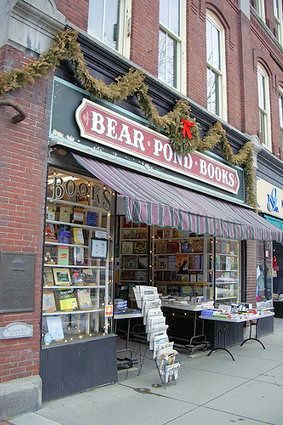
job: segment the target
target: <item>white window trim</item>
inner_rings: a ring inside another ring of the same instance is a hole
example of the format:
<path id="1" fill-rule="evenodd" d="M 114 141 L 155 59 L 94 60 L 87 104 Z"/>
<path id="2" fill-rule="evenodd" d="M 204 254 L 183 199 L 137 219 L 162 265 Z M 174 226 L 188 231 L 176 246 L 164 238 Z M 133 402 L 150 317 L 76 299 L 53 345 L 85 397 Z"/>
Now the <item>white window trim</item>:
<path id="1" fill-rule="evenodd" d="M 176 85 L 175 89 L 179 91 L 186 96 L 187 92 L 187 77 L 186 73 L 187 69 L 186 64 L 186 0 L 180 0 L 180 34 L 179 36 L 175 33 L 171 31 L 168 27 L 159 20 L 159 29 L 168 35 L 177 42 L 176 61 Z"/>
<path id="2" fill-rule="evenodd" d="M 262 21 L 266 22 L 265 11 L 265 1 L 263 0 L 256 0 L 256 5 L 255 9 L 258 15 Z"/>
<path id="3" fill-rule="evenodd" d="M 266 101 L 266 108 L 265 110 L 260 107 L 259 90 L 259 86 L 258 89 L 258 109 L 265 114 L 267 119 L 266 122 L 266 136 L 262 135 L 262 143 L 264 147 L 271 151 L 272 151 L 271 132 L 271 122 L 270 101 L 270 94 L 269 81 L 269 77 L 265 69 L 262 65 L 258 64 L 257 67 L 257 75 L 259 74 L 264 77 L 264 82 L 265 80 L 264 87 L 265 93 L 264 93 Z M 258 83 L 258 76 L 257 78 L 257 85 Z"/>
<path id="4" fill-rule="evenodd" d="M 131 24 L 132 4 L 132 0 L 120 0 L 121 2 L 118 20 L 119 24 L 118 41 L 117 49 L 110 46 L 102 40 L 97 37 L 88 29 L 87 31 L 90 36 L 98 40 L 102 43 L 106 45 L 108 48 L 120 53 L 127 58 L 130 58 L 131 38 Z M 90 13 L 88 17 L 88 23 L 90 19 Z M 89 28 L 89 22 L 88 25 Z"/>
<path id="5" fill-rule="evenodd" d="M 206 19 L 210 21 L 220 32 L 220 67 L 221 71 L 215 68 L 211 64 L 206 63 L 207 68 L 211 69 L 214 72 L 218 74 L 220 78 L 219 83 L 219 117 L 226 121 L 227 121 L 228 112 L 227 107 L 227 84 L 226 63 L 225 40 L 225 29 L 221 23 L 213 13 L 207 10 L 206 15 Z"/>
<path id="6" fill-rule="evenodd" d="M 283 25 L 282 8 L 282 1 L 279 1 L 278 4 L 278 17 L 275 12 L 276 11 L 275 4 L 276 0 L 273 0 L 274 15 L 275 21 L 279 28 L 278 34 L 276 38 L 282 47 L 283 43 Z"/>

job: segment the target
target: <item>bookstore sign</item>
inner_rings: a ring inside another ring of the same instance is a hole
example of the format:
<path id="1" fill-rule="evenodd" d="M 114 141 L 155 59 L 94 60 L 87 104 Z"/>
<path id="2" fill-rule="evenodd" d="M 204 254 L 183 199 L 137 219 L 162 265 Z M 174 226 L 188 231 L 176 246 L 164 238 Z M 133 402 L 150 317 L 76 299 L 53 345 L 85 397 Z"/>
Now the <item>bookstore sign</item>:
<path id="1" fill-rule="evenodd" d="M 240 180 L 237 170 L 223 163 L 196 151 L 186 155 L 181 155 L 174 152 L 167 137 L 153 130 L 112 111 L 111 111 L 83 97 L 82 102 L 76 110 L 75 117 L 80 131 L 80 135 L 86 139 L 91 140 L 100 144 L 141 159 L 147 162 L 155 164 L 205 183 L 235 195 L 239 194 Z"/>

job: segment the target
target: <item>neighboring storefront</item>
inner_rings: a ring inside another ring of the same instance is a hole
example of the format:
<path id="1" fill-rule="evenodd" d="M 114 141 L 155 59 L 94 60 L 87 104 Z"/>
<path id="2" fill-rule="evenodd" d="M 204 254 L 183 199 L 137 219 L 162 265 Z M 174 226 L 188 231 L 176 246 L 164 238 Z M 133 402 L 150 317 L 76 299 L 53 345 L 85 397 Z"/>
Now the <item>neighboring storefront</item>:
<path id="1" fill-rule="evenodd" d="M 229 164 L 213 154 L 203 154 L 195 151 L 184 156 L 174 153 L 167 137 L 145 126 L 146 122 L 127 110 L 106 102 L 92 102 L 86 92 L 55 76 L 54 82 L 50 133 L 51 149 L 48 177 L 45 238 L 41 373 L 43 380 L 43 398 L 47 400 L 117 380 L 115 337 L 112 333 L 112 299 L 127 287 L 129 298 L 133 284 L 156 284 L 160 293 L 210 300 L 216 305 L 246 301 L 246 264 L 250 255 L 245 246 L 245 240 L 278 240 L 283 235 L 245 205 L 245 186 L 243 169 Z M 114 262 L 119 271 L 114 275 Z"/>
<path id="2" fill-rule="evenodd" d="M 276 317 L 283 317 L 283 244 L 275 241 L 272 245 L 266 242 L 263 248 L 265 252 L 265 265 L 261 263 L 261 274 L 259 280 L 261 281 L 261 285 L 267 293 L 266 296 L 273 300 Z M 268 222 L 282 230 L 283 230 L 283 190 L 280 188 L 258 177 L 257 182 L 257 196 L 258 208 L 262 215 Z"/>

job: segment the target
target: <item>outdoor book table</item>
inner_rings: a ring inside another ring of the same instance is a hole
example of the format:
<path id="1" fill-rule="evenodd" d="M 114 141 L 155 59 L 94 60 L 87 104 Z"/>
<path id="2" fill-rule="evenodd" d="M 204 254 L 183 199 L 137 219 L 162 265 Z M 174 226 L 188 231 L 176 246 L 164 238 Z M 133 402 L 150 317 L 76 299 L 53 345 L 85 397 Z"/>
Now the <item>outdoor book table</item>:
<path id="1" fill-rule="evenodd" d="M 188 312 L 193 312 L 193 335 L 187 340 L 188 344 L 184 344 L 184 347 L 188 349 L 191 352 L 201 349 L 206 349 L 210 345 L 206 338 L 206 336 L 204 333 L 204 323 L 202 320 L 201 327 L 201 332 L 197 334 L 197 322 L 199 319 L 199 313 L 204 310 L 203 305 L 184 303 L 179 302 L 175 301 L 162 301 L 162 308 L 168 308 L 182 310 Z M 176 346 L 179 344 L 175 344 Z"/>
<path id="2" fill-rule="evenodd" d="M 266 317 L 274 316 L 274 313 L 269 311 L 268 313 L 266 312 L 263 314 L 243 315 L 243 316 L 229 318 L 224 316 L 217 315 L 213 316 L 206 316 L 200 315 L 200 319 L 213 321 L 216 323 L 217 339 L 217 345 L 215 346 L 209 351 L 208 356 L 210 356 L 214 351 L 221 350 L 225 351 L 230 354 L 233 361 L 235 361 L 235 359 L 231 352 L 226 348 L 226 337 L 230 323 L 239 323 L 250 322 L 250 330 L 249 337 L 242 341 L 241 346 L 242 346 L 249 340 L 254 340 L 260 343 L 263 348 L 266 349 L 262 342 L 258 338 L 257 331 L 257 327 L 260 320 Z M 253 325 L 256 328 L 255 337 L 252 337 L 252 329 Z M 223 341 L 222 345 L 220 344 L 221 336 Z"/>

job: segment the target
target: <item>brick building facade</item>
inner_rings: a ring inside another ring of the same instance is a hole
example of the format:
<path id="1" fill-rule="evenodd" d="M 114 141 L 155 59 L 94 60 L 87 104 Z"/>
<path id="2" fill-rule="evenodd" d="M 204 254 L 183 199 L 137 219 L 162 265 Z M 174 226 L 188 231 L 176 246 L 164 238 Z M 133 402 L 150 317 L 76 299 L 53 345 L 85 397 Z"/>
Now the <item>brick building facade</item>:
<path id="1" fill-rule="evenodd" d="M 278 187 L 283 186 L 282 154 L 282 116 L 283 76 L 283 52 L 278 35 L 272 2 L 265 1 L 264 16 L 260 16 L 256 1 L 250 3 L 246 0 L 216 0 L 212 2 L 191 0 L 183 1 L 182 20 L 185 36 L 182 40 L 184 46 L 185 70 L 180 90 L 158 80 L 159 16 L 159 2 L 146 0 L 120 2 L 131 8 L 127 12 L 126 31 L 127 45 L 126 58 L 88 34 L 89 0 L 76 0 L 44 0 L 30 1 L 15 0 L 2 2 L 0 10 L 4 20 L 3 30 L 0 34 L 1 51 L 0 60 L 0 72 L 6 72 L 27 64 L 48 48 L 54 35 L 66 26 L 75 27 L 80 32 L 82 49 L 92 72 L 109 83 L 132 67 L 141 68 L 147 75 L 150 93 L 162 114 L 171 109 L 177 98 L 187 98 L 192 107 L 192 116 L 202 117 L 202 127 L 206 130 L 219 118 L 230 137 L 234 150 L 239 150 L 246 140 L 253 140 L 257 148 L 257 175 Z M 6 253 L 33 253 L 35 258 L 34 289 L 34 307 L 32 311 L 0 313 L 0 328 L 19 321 L 33 326 L 33 336 L 29 338 L 0 339 L 0 404 L 3 408 L 0 419 L 7 419 L 9 415 L 36 409 L 41 403 L 40 358 L 43 248 L 47 165 L 49 160 L 49 129 L 52 97 L 53 71 L 20 89 L 4 95 L 1 99 L 13 102 L 20 106 L 26 115 L 25 119 L 17 124 L 10 122 L 15 112 L 10 106 L 1 106 L 0 165 L 1 186 L 0 199 L 0 251 Z M 226 119 L 207 111 L 206 15 L 208 9 L 215 16 L 225 34 Z M 258 64 L 265 69 L 268 82 L 271 148 L 264 147 L 259 123 Z M 245 301 L 254 303 L 256 286 L 256 242 L 248 241 L 246 247 L 246 274 Z M 28 402 L 19 403 L 16 409 L 11 407 L 8 398 L 12 396 L 16 402 L 23 393 L 30 395 Z M 70 80 L 70 73 L 63 65 L 56 74 Z M 282 28 L 282 1 L 280 6 L 281 32 Z M 136 111 L 136 104 L 130 107 Z"/>

